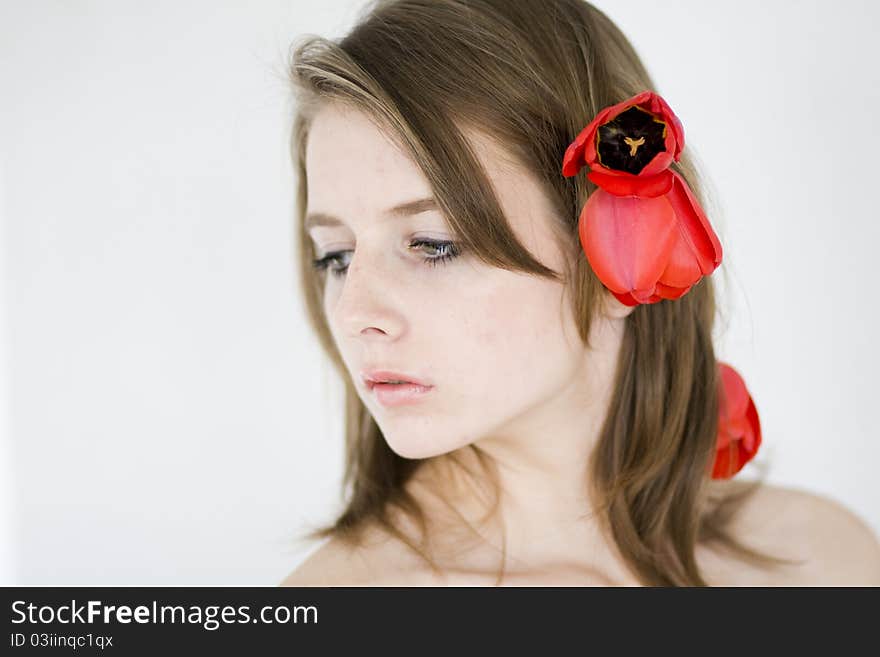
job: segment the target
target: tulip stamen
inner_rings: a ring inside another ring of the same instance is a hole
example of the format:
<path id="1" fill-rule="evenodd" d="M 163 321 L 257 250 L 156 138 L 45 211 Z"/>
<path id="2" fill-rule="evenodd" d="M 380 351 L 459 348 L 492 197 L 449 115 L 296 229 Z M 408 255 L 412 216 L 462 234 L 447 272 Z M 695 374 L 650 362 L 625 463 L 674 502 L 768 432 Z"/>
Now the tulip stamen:
<path id="1" fill-rule="evenodd" d="M 633 140 L 633 139 L 629 137 L 625 137 L 624 142 L 630 146 L 630 156 L 635 156 L 638 146 L 642 145 L 646 142 L 644 136 L 637 140 Z"/>

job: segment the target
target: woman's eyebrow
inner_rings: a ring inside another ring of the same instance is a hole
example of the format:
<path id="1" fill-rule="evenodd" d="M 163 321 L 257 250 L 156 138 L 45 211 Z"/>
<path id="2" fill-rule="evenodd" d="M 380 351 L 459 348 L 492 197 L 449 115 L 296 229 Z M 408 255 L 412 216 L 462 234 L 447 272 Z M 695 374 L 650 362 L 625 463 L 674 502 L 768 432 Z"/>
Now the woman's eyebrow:
<path id="1" fill-rule="evenodd" d="M 432 197 L 413 200 L 402 203 L 386 210 L 384 214 L 390 217 L 404 217 L 439 209 L 436 200 Z M 305 220 L 304 227 L 307 231 L 316 226 L 338 226 L 344 223 L 337 217 L 328 213 L 318 212 L 308 214 Z"/>

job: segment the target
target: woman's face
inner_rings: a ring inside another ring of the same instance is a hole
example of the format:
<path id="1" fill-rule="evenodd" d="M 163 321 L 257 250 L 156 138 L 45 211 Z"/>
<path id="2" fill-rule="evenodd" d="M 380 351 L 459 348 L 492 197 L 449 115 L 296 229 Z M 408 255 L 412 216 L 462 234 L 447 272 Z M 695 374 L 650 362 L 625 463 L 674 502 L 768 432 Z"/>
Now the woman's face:
<path id="1" fill-rule="evenodd" d="M 317 258 L 337 254 L 328 264 L 323 305 L 333 337 L 359 394 L 394 451 L 406 458 L 424 458 L 445 453 L 485 438 L 521 437 L 547 430 L 560 399 L 570 397 L 583 370 L 585 352 L 574 323 L 565 287 L 560 282 L 487 266 L 466 251 L 457 255 L 452 235 L 440 211 L 419 205 L 414 212 L 389 212 L 391 208 L 432 196 L 430 186 L 416 165 L 362 113 L 330 103 L 315 116 L 307 145 L 308 214 L 321 217 L 309 230 Z M 562 257 L 551 235 L 551 209 L 531 176 L 511 165 L 488 139 L 472 134 L 474 146 L 491 179 L 514 232 L 537 260 L 559 273 L 563 271 Z M 361 378 L 369 370 L 392 370 L 428 383 L 432 388 L 403 405 L 390 404 Z"/>

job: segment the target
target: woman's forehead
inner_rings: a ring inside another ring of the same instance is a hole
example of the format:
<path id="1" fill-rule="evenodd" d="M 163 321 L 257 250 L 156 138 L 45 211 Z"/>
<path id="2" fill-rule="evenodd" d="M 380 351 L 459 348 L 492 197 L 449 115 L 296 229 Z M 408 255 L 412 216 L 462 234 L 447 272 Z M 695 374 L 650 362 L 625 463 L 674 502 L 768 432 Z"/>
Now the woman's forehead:
<path id="1" fill-rule="evenodd" d="M 430 184 L 422 171 L 404 150 L 364 112 L 338 104 L 328 104 L 313 117 L 306 153 L 309 214 L 326 214 L 346 218 L 354 215 L 377 218 L 384 215 L 389 207 L 434 196 Z M 536 177 L 523 166 L 491 136 L 477 129 L 463 127 L 463 134 L 483 168 L 512 228 L 526 247 L 538 256 L 547 256 L 545 244 L 552 212 L 551 204 Z"/>
<path id="2" fill-rule="evenodd" d="M 400 147 L 364 113 L 335 105 L 330 105 L 319 111 L 312 121 L 305 154 L 309 209 L 310 213 L 340 214 L 349 211 L 380 213 L 388 207 L 419 198 L 432 196 L 431 186 L 421 170 Z"/>

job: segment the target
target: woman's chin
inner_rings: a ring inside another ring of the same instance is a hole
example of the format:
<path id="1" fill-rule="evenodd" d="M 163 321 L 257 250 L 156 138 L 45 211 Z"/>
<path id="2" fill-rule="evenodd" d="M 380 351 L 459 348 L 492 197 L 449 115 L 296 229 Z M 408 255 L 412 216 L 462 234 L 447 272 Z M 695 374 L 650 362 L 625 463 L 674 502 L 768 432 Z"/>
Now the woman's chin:
<path id="1" fill-rule="evenodd" d="M 397 437 L 392 433 L 383 433 L 386 442 L 392 451 L 403 458 L 412 459 L 424 459 L 448 453 L 460 447 L 459 443 L 453 444 L 447 444 L 423 434 L 420 438 L 413 438 L 412 434 Z"/>

